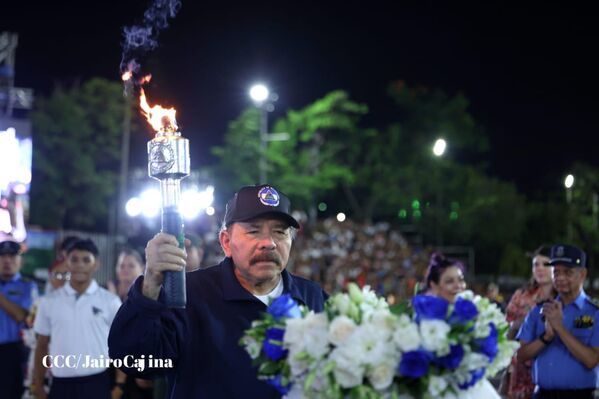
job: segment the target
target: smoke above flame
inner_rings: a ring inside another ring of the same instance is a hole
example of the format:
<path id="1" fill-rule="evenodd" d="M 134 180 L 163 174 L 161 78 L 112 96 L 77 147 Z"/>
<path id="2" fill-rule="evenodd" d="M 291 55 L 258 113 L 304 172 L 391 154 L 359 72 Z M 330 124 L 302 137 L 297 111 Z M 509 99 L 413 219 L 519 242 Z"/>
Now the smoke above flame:
<path id="1" fill-rule="evenodd" d="M 125 94 L 129 94 L 135 85 L 141 84 L 138 76 L 142 75 L 141 67 L 137 60 L 144 56 L 148 51 L 152 50 L 158 46 L 158 38 L 160 31 L 168 27 L 168 20 L 175 17 L 181 6 L 181 0 L 155 0 L 151 5 L 144 13 L 143 22 L 142 24 L 125 27 L 123 30 L 124 39 L 123 44 L 123 52 L 120 67 L 121 76 L 125 84 Z"/>
<path id="2" fill-rule="evenodd" d="M 137 60 L 158 45 L 158 36 L 160 31 L 168 27 L 168 19 L 175 17 L 181 6 L 181 0 L 155 0 L 152 4 L 144 13 L 143 24 L 125 27 L 123 31 L 124 36 L 122 60 L 120 65 L 121 77 L 125 87 L 125 95 L 131 94 L 136 87 L 140 87 L 140 105 L 142 112 L 155 131 L 159 133 L 173 133 L 177 131 L 176 112 L 175 108 L 165 108 L 160 105 L 149 106 L 145 92 L 141 86 L 150 81 L 151 75 L 142 76 L 141 66 Z"/>

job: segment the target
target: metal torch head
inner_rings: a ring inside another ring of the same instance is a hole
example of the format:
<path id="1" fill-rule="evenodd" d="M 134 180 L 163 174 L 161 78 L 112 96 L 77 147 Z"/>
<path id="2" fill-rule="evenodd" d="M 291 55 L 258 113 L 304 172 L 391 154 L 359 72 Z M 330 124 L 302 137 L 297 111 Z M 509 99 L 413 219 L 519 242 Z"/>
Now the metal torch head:
<path id="1" fill-rule="evenodd" d="M 148 142 L 148 173 L 150 177 L 160 180 L 169 178 L 174 179 L 181 179 L 189 175 L 190 171 L 189 140 L 181 136 L 181 132 L 167 133 L 159 132 L 153 139 Z"/>

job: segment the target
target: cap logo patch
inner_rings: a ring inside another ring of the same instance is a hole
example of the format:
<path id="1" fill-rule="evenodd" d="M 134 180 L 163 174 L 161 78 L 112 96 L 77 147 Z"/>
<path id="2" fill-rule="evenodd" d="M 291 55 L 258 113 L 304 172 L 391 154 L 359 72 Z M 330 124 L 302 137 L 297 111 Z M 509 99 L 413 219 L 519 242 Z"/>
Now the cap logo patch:
<path id="1" fill-rule="evenodd" d="M 564 253 L 564 247 L 562 246 L 558 246 L 556 250 L 556 257 L 563 257 Z"/>
<path id="2" fill-rule="evenodd" d="M 280 200 L 280 196 L 278 192 L 273 188 L 269 186 L 264 186 L 258 193 L 258 197 L 260 201 L 263 205 L 275 207 L 279 205 Z"/>

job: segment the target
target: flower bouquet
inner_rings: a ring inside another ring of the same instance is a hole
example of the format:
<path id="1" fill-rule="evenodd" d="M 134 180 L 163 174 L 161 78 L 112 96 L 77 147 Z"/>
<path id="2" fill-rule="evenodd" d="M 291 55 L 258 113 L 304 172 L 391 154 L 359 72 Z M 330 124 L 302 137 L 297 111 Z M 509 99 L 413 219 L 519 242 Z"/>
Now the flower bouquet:
<path id="1" fill-rule="evenodd" d="M 324 313 L 315 313 L 298 304 L 288 295 L 282 295 L 271 303 L 262 319 L 254 321 L 240 341 L 258 368 L 258 377 L 267 381 L 288 398 L 357 398 L 361 399 L 390 398 L 458 398 L 467 396 L 489 378 L 508 365 L 519 343 L 506 339 L 508 326 L 504 316 L 497 306 L 489 301 L 468 291 L 461 294 L 454 304 L 433 296 L 419 295 L 413 298 L 411 307 L 389 307 L 385 300 L 376 296 L 368 287 L 361 289 L 350 283 L 348 293 L 336 294 L 327 300 Z"/>

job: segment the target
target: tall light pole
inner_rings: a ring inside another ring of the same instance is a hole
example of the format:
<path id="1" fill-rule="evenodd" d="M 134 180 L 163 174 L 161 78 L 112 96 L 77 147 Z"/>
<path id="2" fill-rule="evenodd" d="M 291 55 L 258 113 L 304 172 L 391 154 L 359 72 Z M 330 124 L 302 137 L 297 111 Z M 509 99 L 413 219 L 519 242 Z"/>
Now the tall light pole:
<path id="1" fill-rule="evenodd" d="M 437 179 L 436 180 L 436 246 L 443 246 L 442 227 L 442 214 L 441 210 L 442 202 L 441 177 L 441 165 L 437 165 L 436 170 Z M 447 147 L 447 143 L 444 139 L 440 138 L 435 141 L 432 151 L 437 158 L 441 158 L 444 154 Z"/>
<path id="2" fill-rule="evenodd" d="M 261 112 L 260 123 L 260 147 L 259 170 L 259 183 L 264 185 L 267 181 L 267 161 L 266 156 L 268 137 L 268 113 L 274 109 L 272 102 L 276 100 L 276 95 L 271 94 L 267 86 L 263 84 L 255 84 L 250 88 L 249 95 Z"/>
<path id="3" fill-rule="evenodd" d="M 564 186 L 566 190 L 566 199 L 568 210 L 567 234 L 567 239 L 571 242 L 573 238 L 572 212 L 571 206 L 572 200 L 572 189 L 574 185 L 575 179 L 572 174 L 568 174 L 564 180 Z"/>

